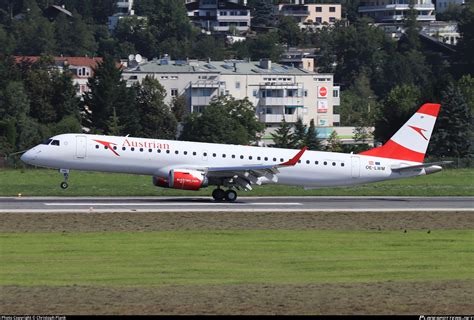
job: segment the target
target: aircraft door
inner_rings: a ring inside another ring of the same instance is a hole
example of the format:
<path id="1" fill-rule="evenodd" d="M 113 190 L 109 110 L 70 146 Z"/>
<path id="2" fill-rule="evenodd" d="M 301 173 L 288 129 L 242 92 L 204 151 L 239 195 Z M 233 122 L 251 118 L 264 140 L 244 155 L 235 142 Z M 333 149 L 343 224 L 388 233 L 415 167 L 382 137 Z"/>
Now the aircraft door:
<path id="1" fill-rule="evenodd" d="M 357 156 L 352 156 L 351 159 L 351 166 L 352 178 L 359 178 L 360 176 L 360 158 Z"/>
<path id="2" fill-rule="evenodd" d="M 78 136 L 80 135 L 76 136 L 76 149 L 75 158 L 78 159 L 85 159 L 87 151 L 86 136 Z"/>

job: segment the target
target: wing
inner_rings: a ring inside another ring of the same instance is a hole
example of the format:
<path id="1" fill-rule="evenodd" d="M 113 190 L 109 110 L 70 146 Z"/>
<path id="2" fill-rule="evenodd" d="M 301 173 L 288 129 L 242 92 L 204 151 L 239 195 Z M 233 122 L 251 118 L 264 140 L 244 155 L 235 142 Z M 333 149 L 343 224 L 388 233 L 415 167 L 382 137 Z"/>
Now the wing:
<path id="1" fill-rule="evenodd" d="M 273 165 L 256 165 L 228 167 L 210 167 L 206 168 L 207 177 L 211 180 L 221 180 L 223 185 L 227 187 L 234 186 L 240 189 L 252 190 L 251 184 L 261 185 L 263 181 L 275 182 L 279 181 L 277 175 L 279 172 L 279 168 L 292 166 L 296 165 L 303 154 L 307 149 L 307 147 L 303 147 L 291 160 L 285 162 Z"/>

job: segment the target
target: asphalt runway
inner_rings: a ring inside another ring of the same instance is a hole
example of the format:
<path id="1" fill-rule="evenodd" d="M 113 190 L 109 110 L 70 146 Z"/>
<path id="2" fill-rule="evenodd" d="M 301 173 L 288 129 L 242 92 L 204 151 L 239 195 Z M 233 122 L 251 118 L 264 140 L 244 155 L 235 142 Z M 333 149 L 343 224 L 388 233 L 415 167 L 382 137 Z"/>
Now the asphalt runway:
<path id="1" fill-rule="evenodd" d="M 339 197 L 308 197 L 240 197 L 233 203 L 213 201 L 211 197 L 0 197 L 0 212 L 19 213 L 45 213 L 53 212 L 70 213 L 93 212 L 224 212 L 364 212 L 417 211 L 421 212 L 438 211 L 446 212 L 467 211 L 474 211 L 474 197 Z"/>

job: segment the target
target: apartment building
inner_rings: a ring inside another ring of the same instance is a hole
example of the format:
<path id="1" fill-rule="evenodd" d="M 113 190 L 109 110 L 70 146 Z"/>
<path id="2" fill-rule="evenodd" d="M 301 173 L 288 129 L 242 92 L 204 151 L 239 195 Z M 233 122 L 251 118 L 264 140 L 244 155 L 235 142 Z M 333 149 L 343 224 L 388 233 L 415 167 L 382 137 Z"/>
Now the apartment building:
<path id="1" fill-rule="evenodd" d="M 198 0 L 194 1 L 186 1 L 186 6 L 188 13 L 188 15 L 192 22 L 203 30 L 210 32 L 216 32 L 229 33 L 233 31 L 236 31 L 240 33 L 246 32 L 250 29 L 251 21 L 250 8 L 246 6 L 247 2 L 246 0 Z"/>
<path id="2" fill-rule="evenodd" d="M 410 0 L 361 0 L 358 11 L 361 15 L 373 18 L 375 22 L 386 23 L 393 23 L 402 22 L 408 16 L 410 8 Z M 417 20 L 421 22 L 430 22 L 436 20 L 435 13 L 435 7 L 431 0 L 414 0 L 414 8 L 417 12 Z"/>
<path id="3" fill-rule="evenodd" d="M 148 18 L 140 16 L 136 16 L 133 8 L 134 2 L 134 0 L 118 0 L 116 3 L 116 13 L 108 18 L 108 27 L 110 31 L 114 30 L 117 27 L 119 20 L 129 17 L 135 17 L 139 19 L 140 19 L 140 21 L 146 22 Z"/>
<path id="4" fill-rule="evenodd" d="M 341 20 L 341 4 L 337 3 L 307 3 L 307 1 L 301 0 L 292 0 L 288 3 L 279 4 L 274 7 L 276 14 L 283 16 L 290 16 L 296 18 L 301 29 L 310 28 L 317 28 L 326 25 L 333 25 L 336 21 Z"/>
<path id="5" fill-rule="evenodd" d="M 298 118 L 302 118 L 305 124 L 309 124 L 310 120 L 314 118 L 316 126 L 323 127 L 330 127 L 339 121 L 339 116 L 333 114 L 333 107 L 339 105 L 339 87 L 333 85 L 333 74 L 320 74 L 310 71 L 274 63 L 270 60 L 254 61 L 231 60 L 221 61 L 199 61 L 195 60 L 175 61 L 167 58 L 143 62 L 124 69 L 123 76 L 129 85 L 141 80 L 147 75 L 159 80 L 167 92 L 166 102 L 170 104 L 173 98 L 183 94 L 186 98 L 190 112 L 201 112 L 211 101 L 215 97 L 223 95 L 230 95 L 238 99 L 248 98 L 255 107 L 256 114 L 261 122 L 265 123 L 266 129 L 263 141 L 271 144 L 271 133 L 277 129 L 283 119 L 291 123 L 296 122 Z"/>
<path id="6" fill-rule="evenodd" d="M 436 12 L 440 13 L 445 11 L 448 7 L 453 6 L 453 7 L 457 6 L 461 6 L 465 4 L 465 0 L 436 0 Z"/>
<path id="7" fill-rule="evenodd" d="M 77 90 L 76 92 L 77 96 L 82 97 L 83 93 L 88 92 L 89 90 L 88 82 L 89 78 L 93 77 L 94 73 L 94 69 L 98 67 L 96 66 L 104 60 L 100 57 L 69 57 L 60 56 L 56 57 L 53 57 L 54 65 L 56 69 L 62 72 L 65 70 L 67 70 L 72 73 L 72 81 L 74 86 L 76 86 Z M 33 63 L 37 62 L 41 58 L 38 56 L 15 56 L 15 62 L 19 64 L 22 63 Z"/>

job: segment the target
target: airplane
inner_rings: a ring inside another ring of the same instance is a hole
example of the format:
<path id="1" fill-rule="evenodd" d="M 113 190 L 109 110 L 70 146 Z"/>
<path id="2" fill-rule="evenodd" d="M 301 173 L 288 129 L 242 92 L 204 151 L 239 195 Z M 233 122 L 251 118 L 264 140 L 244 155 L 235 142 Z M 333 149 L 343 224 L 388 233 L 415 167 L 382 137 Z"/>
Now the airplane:
<path id="1" fill-rule="evenodd" d="M 154 185 L 158 187 L 188 190 L 197 190 L 210 186 L 216 186 L 211 195 L 217 201 L 226 201 L 231 202 L 237 199 L 237 190 L 252 190 L 252 186 L 266 184 L 280 184 L 315 188 L 354 185 L 431 174 L 442 170 L 441 165 L 450 162 L 423 163 L 428 145 L 440 108 L 440 104 L 426 103 L 383 145 L 357 154 L 338 153 L 318 151 L 309 151 L 306 147 L 301 150 L 207 143 L 115 136 L 72 133 L 57 135 L 32 148 L 21 156 L 21 160 L 31 165 L 58 169 L 65 176 L 60 188 L 66 189 L 70 170 L 81 170 L 150 175 Z"/>

